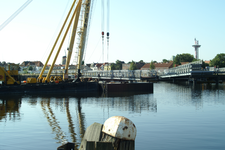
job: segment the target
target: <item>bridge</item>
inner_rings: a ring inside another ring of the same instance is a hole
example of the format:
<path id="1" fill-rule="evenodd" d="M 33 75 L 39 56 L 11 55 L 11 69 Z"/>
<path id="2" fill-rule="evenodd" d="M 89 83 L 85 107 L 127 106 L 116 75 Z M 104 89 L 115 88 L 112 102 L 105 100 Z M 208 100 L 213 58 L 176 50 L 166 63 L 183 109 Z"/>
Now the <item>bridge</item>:
<path id="1" fill-rule="evenodd" d="M 152 81 L 150 82 L 159 81 L 173 81 L 171 82 L 180 81 L 186 81 L 193 82 L 197 81 L 206 82 L 214 82 L 225 81 L 225 68 L 218 68 L 210 67 L 206 69 L 203 70 L 201 66 L 202 65 L 202 61 L 195 61 L 197 62 L 193 62 L 176 67 L 158 71 L 160 70 L 118 70 L 98 71 L 100 70 L 94 71 L 88 71 L 82 70 L 82 78 L 90 79 L 90 78 L 98 80 L 111 81 L 129 81 L 133 82 L 138 81 Z M 63 76 L 63 72 L 62 68 L 57 70 L 53 70 L 51 75 L 54 76 Z M 74 69 L 69 69 L 68 74 L 71 79 L 75 79 L 75 73 L 78 72 Z M 37 74 L 33 74 L 33 77 L 37 77 L 39 75 Z M 25 79 L 27 75 L 23 75 Z M 29 77 L 32 75 L 28 75 Z"/>
<path id="2" fill-rule="evenodd" d="M 172 80 L 173 82 L 177 80 L 180 81 L 180 80 L 192 82 L 203 82 L 201 83 L 207 82 L 205 83 L 213 82 L 218 83 L 216 82 L 221 82 L 225 80 L 225 68 L 219 68 L 209 67 L 205 69 L 202 69 L 201 64 L 202 66 L 202 61 L 195 61 L 197 62 L 193 62 L 169 69 L 164 71 L 164 72 L 159 74 L 160 81 L 161 80 Z"/>
<path id="3" fill-rule="evenodd" d="M 197 62 L 193 62 L 169 69 L 165 69 L 164 71 L 150 70 L 119 70 L 99 71 L 83 71 L 82 73 L 82 77 L 85 78 L 89 78 L 101 80 L 117 80 L 122 81 L 120 80 L 131 81 L 141 81 L 145 80 L 150 81 L 179 81 L 200 82 L 217 82 L 224 81 L 225 79 L 225 68 L 212 68 L 214 67 L 208 68 L 203 70 L 201 66 L 202 65 L 202 61 L 195 61 Z"/>
<path id="4" fill-rule="evenodd" d="M 158 78 L 157 73 L 155 70 L 110 70 L 106 71 L 83 71 L 82 73 L 82 77 L 85 78 L 89 78 L 101 80 L 117 80 L 132 81 L 149 80 L 156 80 Z"/>

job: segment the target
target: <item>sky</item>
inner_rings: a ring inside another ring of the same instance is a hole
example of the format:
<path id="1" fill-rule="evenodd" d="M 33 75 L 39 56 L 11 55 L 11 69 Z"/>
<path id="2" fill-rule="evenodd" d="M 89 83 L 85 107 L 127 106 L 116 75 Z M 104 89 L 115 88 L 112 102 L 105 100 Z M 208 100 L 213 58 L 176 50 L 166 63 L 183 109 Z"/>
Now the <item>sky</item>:
<path id="1" fill-rule="evenodd" d="M 91 19 L 88 40 L 84 57 L 85 63 L 89 63 L 116 62 L 116 60 L 120 60 L 126 63 L 132 61 L 138 61 L 151 62 L 151 60 L 160 62 L 164 59 L 170 59 L 178 54 L 188 53 L 194 56 L 195 54 L 193 46 L 195 37 L 201 46 L 199 50 L 199 58 L 203 60 L 210 60 L 220 53 L 225 53 L 225 21 L 224 17 L 225 11 L 225 0 L 141 0 L 137 1 L 131 0 L 110 0 L 110 7 L 109 24 L 107 24 L 107 0 L 104 1 L 105 7 L 104 28 L 104 32 L 107 32 L 107 26 L 110 34 L 109 41 L 109 48 L 107 48 L 107 42 L 105 37 L 104 48 L 104 57 L 102 50 L 102 41 L 101 37 L 102 27 L 102 0 L 93 0 L 93 8 L 91 12 Z M 45 63 L 65 18 L 73 1 L 73 0 L 34 0 L 22 11 L 6 26 L 0 32 L 0 62 L 4 61 L 6 62 L 21 63 L 24 61 L 40 61 Z M 0 26 L 17 10 L 28 0 L 0 0 Z M 66 38 L 58 58 L 56 64 L 60 64 L 63 56 L 65 55 L 69 42 L 69 38 Z M 75 64 L 75 54 L 73 54 L 70 64 Z M 48 63 L 50 65 L 55 55 L 53 55 Z"/>

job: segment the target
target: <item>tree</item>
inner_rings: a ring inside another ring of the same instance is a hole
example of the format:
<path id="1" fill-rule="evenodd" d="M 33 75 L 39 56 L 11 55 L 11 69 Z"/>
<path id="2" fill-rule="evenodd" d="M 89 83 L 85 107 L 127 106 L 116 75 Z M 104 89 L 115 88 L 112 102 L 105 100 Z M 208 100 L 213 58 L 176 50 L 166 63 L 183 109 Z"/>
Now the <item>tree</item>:
<path id="1" fill-rule="evenodd" d="M 111 64 L 111 70 L 116 70 L 116 66 L 113 62 L 113 64 Z"/>
<path id="2" fill-rule="evenodd" d="M 165 59 L 161 60 L 163 61 L 163 63 L 171 62 L 169 60 Z"/>
<path id="3" fill-rule="evenodd" d="M 210 66 L 213 67 L 213 66 L 220 67 L 225 67 L 225 53 L 219 53 L 221 54 L 217 54 L 210 62 Z"/>
<path id="4" fill-rule="evenodd" d="M 132 62 L 131 62 L 129 70 L 136 70 L 137 68 L 136 64 L 132 59 Z"/>
<path id="5" fill-rule="evenodd" d="M 150 70 L 155 69 L 154 61 L 151 61 L 150 66 Z"/>
<path id="6" fill-rule="evenodd" d="M 122 68 L 122 64 L 120 60 L 117 60 L 116 63 L 116 70 L 121 70 Z"/>
<path id="7" fill-rule="evenodd" d="M 181 62 L 191 62 L 196 60 L 193 55 L 186 53 L 182 53 L 184 54 L 177 54 L 175 58 L 174 59 L 173 63 L 177 65 L 181 65 Z"/>
<path id="8" fill-rule="evenodd" d="M 204 70 L 206 66 L 210 66 L 208 65 L 210 64 L 206 63 L 202 60 L 202 65 L 201 66 Z"/>
<path id="9" fill-rule="evenodd" d="M 137 63 L 146 63 L 142 60 L 141 60 Z"/>

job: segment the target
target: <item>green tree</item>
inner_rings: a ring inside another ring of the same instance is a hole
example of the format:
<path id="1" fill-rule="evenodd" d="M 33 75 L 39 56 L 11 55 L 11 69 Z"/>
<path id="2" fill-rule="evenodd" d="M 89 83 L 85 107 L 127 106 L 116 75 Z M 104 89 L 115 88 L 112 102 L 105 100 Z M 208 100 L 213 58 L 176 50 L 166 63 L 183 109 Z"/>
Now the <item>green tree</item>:
<path id="1" fill-rule="evenodd" d="M 116 66 L 113 62 L 113 64 L 111 64 L 111 70 L 116 70 Z"/>
<path id="2" fill-rule="evenodd" d="M 161 60 L 164 62 L 162 63 L 171 62 L 169 60 L 165 59 Z"/>
<path id="3" fill-rule="evenodd" d="M 191 62 L 196 60 L 193 55 L 186 53 L 182 53 L 184 54 L 177 54 L 175 58 L 174 59 L 173 63 L 177 65 L 181 65 L 181 62 Z"/>
<path id="4" fill-rule="evenodd" d="M 225 53 L 219 53 L 221 54 L 217 54 L 210 62 L 210 66 L 212 67 L 214 66 L 221 67 L 225 67 Z"/>
<path id="5" fill-rule="evenodd" d="M 116 63 L 116 70 L 121 70 L 122 68 L 122 62 L 119 60 L 117 60 Z"/>
<path id="6" fill-rule="evenodd" d="M 155 69 L 154 61 L 151 61 L 150 66 L 150 70 Z"/>
<path id="7" fill-rule="evenodd" d="M 210 66 L 208 65 L 210 64 L 206 63 L 202 60 L 202 65 L 201 66 L 204 70 L 206 66 Z"/>
<path id="8" fill-rule="evenodd" d="M 136 64 L 132 59 L 132 62 L 131 62 L 129 70 L 136 70 L 137 68 Z"/>
<path id="9" fill-rule="evenodd" d="M 141 60 L 137 63 L 146 63 L 142 60 Z"/>

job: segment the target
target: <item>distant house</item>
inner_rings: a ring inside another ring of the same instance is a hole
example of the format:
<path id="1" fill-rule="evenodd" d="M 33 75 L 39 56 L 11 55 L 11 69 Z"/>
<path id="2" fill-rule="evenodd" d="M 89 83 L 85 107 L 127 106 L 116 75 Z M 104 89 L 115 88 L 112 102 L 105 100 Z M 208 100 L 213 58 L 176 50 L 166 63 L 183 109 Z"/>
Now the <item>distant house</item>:
<path id="1" fill-rule="evenodd" d="M 98 63 L 96 64 L 97 70 L 104 70 L 104 68 L 103 63 Z"/>
<path id="2" fill-rule="evenodd" d="M 130 64 L 122 64 L 122 70 L 129 70 L 130 66 Z"/>
<path id="3" fill-rule="evenodd" d="M 139 63 L 137 62 L 135 63 L 137 67 L 137 70 L 141 69 L 145 64 L 146 63 Z M 130 64 L 122 64 L 122 70 L 129 70 L 130 66 Z"/>
<path id="4" fill-rule="evenodd" d="M 154 63 L 155 67 L 155 70 L 158 72 L 165 72 L 163 71 L 168 69 L 173 68 L 173 61 L 169 61 L 171 62 L 163 63 Z M 150 63 L 146 63 L 140 70 L 149 70 L 150 68 Z"/>
<path id="5" fill-rule="evenodd" d="M 92 69 L 90 67 L 86 65 L 87 66 L 82 66 L 82 71 L 91 71 Z"/>
<path id="6" fill-rule="evenodd" d="M 211 61 L 204 61 L 205 63 L 210 64 Z"/>
<path id="7" fill-rule="evenodd" d="M 43 67 L 44 66 L 42 62 L 40 61 L 26 61 L 22 62 L 21 66 L 32 66 Z"/>
<path id="8" fill-rule="evenodd" d="M 43 64 L 41 61 L 25 61 L 23 62 L 22 62 L 20 66 L 21 67 L 21 71 L 22 70 L 31 66 L 32 67 L 34 71 L 40 71 L 44 65 Z"/>

